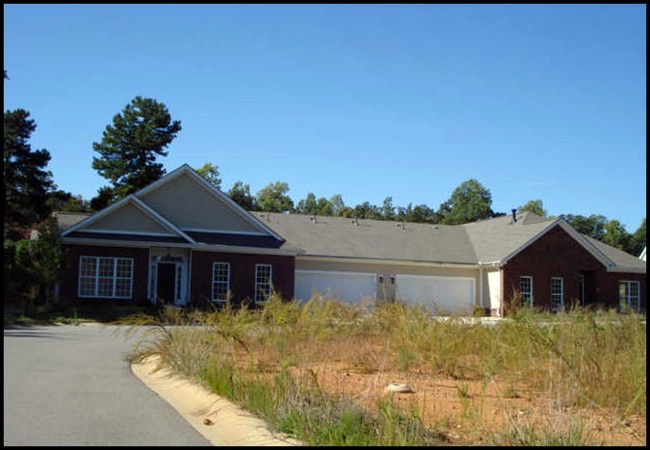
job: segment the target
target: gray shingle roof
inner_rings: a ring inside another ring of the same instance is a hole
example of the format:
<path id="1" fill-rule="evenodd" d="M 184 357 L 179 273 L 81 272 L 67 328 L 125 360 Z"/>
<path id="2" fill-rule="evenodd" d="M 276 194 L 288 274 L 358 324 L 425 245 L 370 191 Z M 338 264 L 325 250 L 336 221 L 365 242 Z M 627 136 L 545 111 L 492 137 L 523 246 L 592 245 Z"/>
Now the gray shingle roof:
<path id="1" fill-rule="evenodd" d="M 327 217 L 316 217 L 316 222 L 308 215 L 269 213 L 253 213 L 295 247 L 302 248 L 307 255 L 353 258 L 385 259 L 439 263 L 468 264 L 500 260 L 532 238 L 553 221 L 524 216 L 513 225 L 509 216 L 458 226 L 409 223 L 401 225 L 396 222 L 360 219 L 355 227 L 351 218 Z"/>
<path id="2" fill-rule="evenodd" d="M 64 230 L 74 225 L 84 219 L 92 215 L 91 213 L 72 212 L 56 211 L 52 214 L 57 219 L 59 227 Z"/>
<path id="3" fill-rule="evenodd" d="M 517 222 L 513 221 L 511 216 L 503 216 L 491 219 L 460 225 L 466 230 L 477 257 L 476 262 L 487 262 L 500 261 L 532 239 L 553 223 L 554 219 L 545 219 L 531 212 L 524 212 L 517 215 Z"/>
<path id="4" fill-rule="evenodd" d="M 616 270 L 621 272 L 630 271 L 646 270 L 646 262 L 639 258 L 613 247 L 608 245 L 589 236 L 583 235 L 587 240 L 601 251 L 608 258 L 616 264 Z"/>
<path id="5" fill-rule="evenodd" d="M 336 217 L 316 217 L 315 223 L 310 215 L 250 212 L 287 241 L 281 247 L 295 250 L 300 253 L 312 256 L 321 256 L 343 258 L 384 259 L 432 263 L 473 264 L 501 261 L 554 224 L 555 219 L 546 219 L 529 212 L 519 213 L 515 223 L 510 215 L 456 226 L 413 223 L 398 224 L 398 222 L 360 219 L 354 224 L 353 219 Z M 617 271 L 645 271 L 647 262 L 585 235 L 581 235 L 615 264 Z M 62 228 L 66 228 L 87 217 L 84 213 L 60 213 L 55 213 Z"/>

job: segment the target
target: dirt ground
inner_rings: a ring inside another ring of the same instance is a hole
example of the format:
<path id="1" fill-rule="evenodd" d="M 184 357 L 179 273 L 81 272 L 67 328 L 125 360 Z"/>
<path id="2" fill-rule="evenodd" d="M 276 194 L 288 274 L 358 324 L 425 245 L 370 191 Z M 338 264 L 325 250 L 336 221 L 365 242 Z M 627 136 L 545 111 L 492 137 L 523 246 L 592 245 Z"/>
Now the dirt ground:
<path id="1" fill-rule="evenodd" d="M 416 411 L 425 424 L 441 432 L 450 445 L 498 445 L 505 441 L 495 441 L 495 436 L 510 429 L 532 427 L 540 434 L 548 431 L 559 433 L 572 423 L 582 425 L 582 444 L 603 445 L 646 446 L 646 417 L 629 417 L 623 423 L 605 410 L 570 410 L 566 407 L 558 406 L 556 401 L 548 396 L 524 386 L 517 386 L 514 390 L 510 384 L 493 380 L 489 382 L 434 378 L 429 375 L 415 371 L 407 375 L 398 373 L 358 373 L 341 363 L 326 363 L 308 368 L 316 378 L 320 387 L 324 392 L 343 395 L 354 400 L 365 409 L 372 411 L 377 400 L 391 394 L 395 402 L 407 411 Z M 405 384 L 412 388 L 412 393 L 391 393 L 385 389 L 391 383 Z"/>

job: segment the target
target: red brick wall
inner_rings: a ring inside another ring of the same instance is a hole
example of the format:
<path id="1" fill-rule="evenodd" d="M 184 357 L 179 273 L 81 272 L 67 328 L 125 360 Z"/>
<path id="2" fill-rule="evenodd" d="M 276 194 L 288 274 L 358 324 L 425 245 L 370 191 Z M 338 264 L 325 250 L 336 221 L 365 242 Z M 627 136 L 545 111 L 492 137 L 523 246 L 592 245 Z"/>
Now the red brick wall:
<path id="1" fill-rule="evenodd" d="M 640 280 L 642 309 L 645 308 L 645 274 L 608 273 L 603 265 L 558 225 L 510 260 L 503 268 L 503 301 L 507 308 L 514 289 L 519 290 L 519 276 L 531 276 L 533 280 L 533 306 L 542 309 L 549 309 L 551 300 L 551 277 L 561 277 L 564 281 L 564 305 L 569 306 L 572 301 L 580 298 L 579 287 L 580 274 L 585 274 L 587 304 L 608 308 L 616 308 L 618 304 L 618 281 L 623 280 Z"/>
<path id="2" fill-rule="evenodd" d="M 191 303 L 201 305 L 211 298 L 212 286 L 212 263 L 217 262 L 223 262 L 230 263 L 230 285 L 233 296 L 233 302 L 237 303 L 254 298 L 255 282 L 255 264 L 269 264 L 273 266 L 272 273 L 273 286 L 276 292 L 285 299 L 292 299 L 294 295 L 295 258 L 291 256 L 263 255 L 216 252 L 192 251 L 191 284 Z"/>
<path id="3" fill-rule="evenodd" d="M 101 246 L 75 245 L 64 245 L 65 255 L 63 277 L 59 287 L 60 298 L 62 302 L 67 303 L 86 301 L 103 301 L 100 299 L 82 298 L 78 297 L 78 283 L 80 256 L 97 256 L 120 257 L 129 257 L 134 259 L 134 267 L 132 291 L 132 299 L 119 299 L 119 301 L 128 301 L 137 303 L 147 301 L 147 295 L 148 265 L 149 249 L 145 248 L 124 248 Z"/>

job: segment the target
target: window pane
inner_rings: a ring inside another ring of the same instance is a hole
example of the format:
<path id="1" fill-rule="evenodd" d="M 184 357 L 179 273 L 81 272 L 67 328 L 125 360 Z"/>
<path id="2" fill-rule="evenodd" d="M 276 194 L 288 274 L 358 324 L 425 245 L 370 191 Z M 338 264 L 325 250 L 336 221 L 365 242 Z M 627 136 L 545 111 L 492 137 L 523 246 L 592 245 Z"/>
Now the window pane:
<path id="1" fill-rule="evenodd" d="M 81 277 L 80 282 L 80 288 L 79 296 L 95 296 L 95 282 L 94 278 Z"/>
<path id="2" fill-rule="evenodd" d="M 82 257 L 81 259 L 81 263 L 80 276 L 96 276 L 96 262 L 97 262 L 96 258 Z"/>
<path id="3" fill-rule="evenodd" d="M 256 265 L 256 275 L 255 298 L 255 302 L 265 302 L 271 294 L 272 288 L 272 265 Z"/>
<path id="4" fill-rule="evenodd" d="M 229 281 L 230 271 L 230 263 L 213 263 L 213 280 L 212 301 L 224 301 L 228 300 Z"/>
<path id="5" fill-rule="evenodd" d="M 98 281 L 98 290 L 97 295 L 103 297 L 113 297 L 113 278 L 100 278 Z"/>
<path id="6" fill-rule="evenodd" d="M 131 294 L 133 266 L 133 258 L 127 258 L 100 257 L 86 256 L 81 256 L 80 261 L 79 288 L 78 296 L 87 297 L 131 298 Z"/>
<path id="7" fill-rule="evenodd" d="M 525 307 L 532 307 L 532 278 L 528 276 L 521 276 L 520 279 L 520 286 L 521 302 L 520 306 Z"/>
<path id="8" fill-rule="evenodd" d="M 117 262 L 117 271 L 116 276 L 121 277 L 126 277 L 130 278 L 131 272 L 131 270 L 132 260 L 128 259 L 118 259 Z"/>
<path id="9" fill-rule="evenodd" d="M 99 271 L 98 275 L 101 277 L 112 277 L 114 269 L 114 263 L 113 259 L 109 258 L 99 258 Z"/>
<path id="10" fill-rule="evenodd" d="M 115 283 L 115 297 L 120 298 L 130 298 L 130 286 L 131 284 L 129 279 L 118 279 Z"/>

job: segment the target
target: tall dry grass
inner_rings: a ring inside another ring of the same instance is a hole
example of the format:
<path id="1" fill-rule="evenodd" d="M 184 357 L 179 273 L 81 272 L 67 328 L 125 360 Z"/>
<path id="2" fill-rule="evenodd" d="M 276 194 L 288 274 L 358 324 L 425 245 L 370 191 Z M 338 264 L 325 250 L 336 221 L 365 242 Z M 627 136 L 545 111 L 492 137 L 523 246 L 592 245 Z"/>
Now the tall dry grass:
<path id="1" fill-rule="evenodd" d="M 531 386 L 554 398 L 557 412 L 577 407 L 598 409 L 621 421 L 631 414 L 646 415 L 646 335 L 645 316 L 578 310 L 551 316 L 523 310 L 493 327 L 455 317 L 435 319 L 425 310 L 397 304 L 376 305 L 373 309 L 360 308 L 316 297 L 304 304 L 285 302 L 274 296 L 262 309 L 230 308 L 202 312 L 167 309 L 158 317 L 138 315 L 122 322 L 134 330 L 146 324 L 149 333 L 132 355 L 133 360 L 155 352 L 164 363 L 179 373 L 195 378 L 216 392 L 237 402 L 262 417 L 279 430 L 314 445 L 426 445 L 442 443 L 440 431 L 427 428 L 415 410 L 405 410 L 395 405 L 390 397 L 381 400 L 370 414 L 349 398 L 322 391 L 317 366 L 331 364 L 360 373 L 424 370 L 432 377 L 442 376 L 462 380 L 481 380 L 485 385 L 499 378 L 503 395 Z M 588 437 L 578 417 L 569 417 L 563 430 L 546 427 L 549 433 L 541 434 L 528 426 L 511 422 L 509 429 L 494 431 L 493 442 L 513 444 L 548 443 L 584 444 Z"/>

